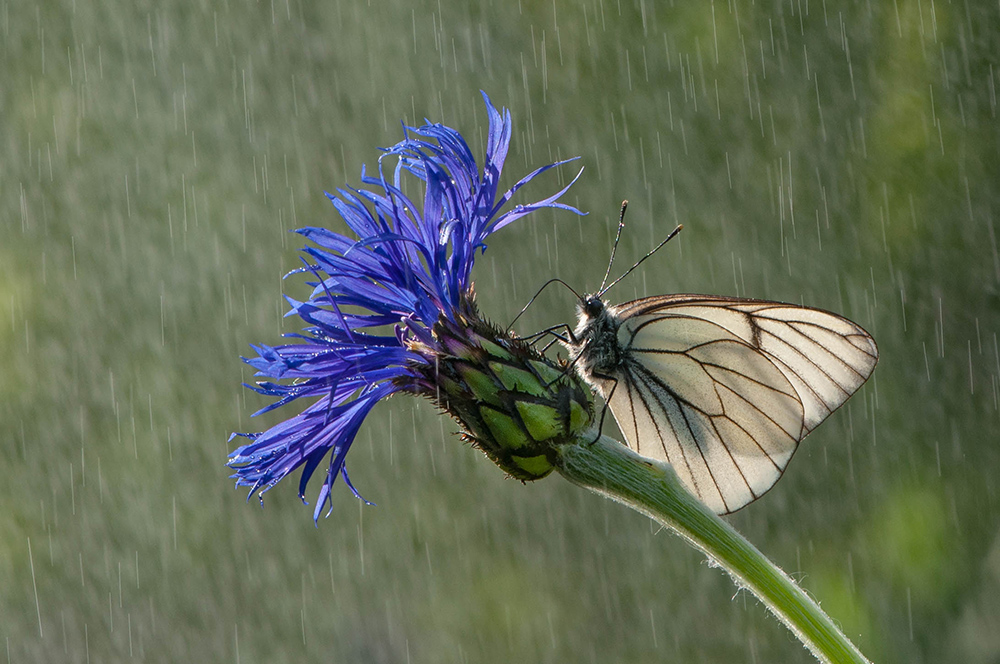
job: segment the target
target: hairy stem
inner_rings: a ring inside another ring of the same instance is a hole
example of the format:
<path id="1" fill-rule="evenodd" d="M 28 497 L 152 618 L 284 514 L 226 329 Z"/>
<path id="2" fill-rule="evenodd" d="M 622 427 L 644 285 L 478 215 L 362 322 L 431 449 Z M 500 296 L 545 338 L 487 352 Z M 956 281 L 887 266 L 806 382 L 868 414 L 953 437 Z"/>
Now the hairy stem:
<path id="1" fill-rule="evenodd" d="M 592 444 L 576 444 L 561 446 L 555 467 L 569 481 L 627 505 L 672 529 L 726 570 L 740 587 L 748 589 L 775 614 L 820 661 L 832 663 L 871 663 L 808 595 L 788 576 L 731 526 L 711 511 L 685 489 L 671 466 L 639 456 L 615 440 L 604 436 Z"/>

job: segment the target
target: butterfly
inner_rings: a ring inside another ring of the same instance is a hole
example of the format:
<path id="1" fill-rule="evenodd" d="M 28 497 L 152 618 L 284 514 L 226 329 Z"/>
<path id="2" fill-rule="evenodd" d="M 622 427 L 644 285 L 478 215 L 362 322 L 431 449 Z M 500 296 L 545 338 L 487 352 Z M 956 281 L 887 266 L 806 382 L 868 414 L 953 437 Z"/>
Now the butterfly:
<path id="1" fill-rule="evenodd" d="M 603 294 L 678 233 L 680 225 L 660 245 L 607 287 L 578 299 L 578 325 L 561 339 L 578 374 L 603 396 L 630 448 L 640 455 L 670 464 L 686 487 L 717 514 L 730 514 L 760 497 L 778 481 L 801 440 L 860 388 L 872 373 L 879 355 L 872 336 L 852 321 L 828 311 L 772 301 L 708 295 L 680 294 L 647 297 L 614 306 L 603 302 Z M 622 230 L 627 200 L 623 205 L 615 249 Z"/>

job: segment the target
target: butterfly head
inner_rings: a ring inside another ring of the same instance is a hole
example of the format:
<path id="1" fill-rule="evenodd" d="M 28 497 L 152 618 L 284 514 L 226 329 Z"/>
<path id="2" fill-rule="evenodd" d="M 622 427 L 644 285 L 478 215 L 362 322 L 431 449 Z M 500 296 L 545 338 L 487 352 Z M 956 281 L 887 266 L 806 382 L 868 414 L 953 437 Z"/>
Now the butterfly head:
<path id="1" fill-rule="evenodd" d="M 578 320 L 575 332 L 579 344 L 583 345 L 599 331 L 610 324 L 608 307 L 599 294 L 588 294 L 579 299 L 576 307 L 576 311 Z"/>
<path id="2" fill-rule="evenodd" d="M 579 316 L 581 320 L 588 319 L 593 319 L 597 318 L 606 311 L 606 306 L 599 295 L 587 295 L 580 300 L 577 307 Z"/>

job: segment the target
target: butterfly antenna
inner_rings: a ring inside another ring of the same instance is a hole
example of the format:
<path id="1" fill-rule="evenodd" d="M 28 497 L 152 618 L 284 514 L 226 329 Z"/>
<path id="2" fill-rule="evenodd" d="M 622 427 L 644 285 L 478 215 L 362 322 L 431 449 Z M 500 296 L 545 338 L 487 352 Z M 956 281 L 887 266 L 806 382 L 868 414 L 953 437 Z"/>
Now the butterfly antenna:
<path id="1" fill-rule="evenodd" d="M 644 261 L 654 254 L 669 241 L 673 238 L 683 229 L 683 225 L 678 225 L 664 240 L 638 261 L 624 273 L 610 284 L 600 290 L 596 295 L 600 297 L 633 271 Z"/>
<path id="2" fill-rule="evenodd" d="M 577 291 L 564 281 L 558 278 L 553 278 L 544 283 L 541 287 L 504 330 L 509 333 L 511 329 L 516 322 L 526 311 L 540 295 L 545 288 L 554 283 L 560 283 L 576 295 L 577 298 L 582 301 L 582 298 Z"/>
<path id="3" fill-rule="evenodd" d="M 619 223 L 610 258 L 604 278 L 601 285 L 600 292 L 603 292 L 605 284 L 607 283 L 616 253 L 616 252 L 624 226 L 624 218 L 628 203 L 625 199 L 622 203 Z"/>

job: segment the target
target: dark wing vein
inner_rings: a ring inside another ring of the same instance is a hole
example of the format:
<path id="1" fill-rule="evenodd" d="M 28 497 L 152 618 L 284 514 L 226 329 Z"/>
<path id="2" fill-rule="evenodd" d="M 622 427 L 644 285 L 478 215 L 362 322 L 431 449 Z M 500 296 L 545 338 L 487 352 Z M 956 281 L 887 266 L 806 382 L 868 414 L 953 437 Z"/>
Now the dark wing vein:
<path id="1" fill-rule="evenodd" d="M 784 429 L 784 427 L 768 413 L 761 409 L 761 407 L 748 399 L 743 395 L 724 384 L 719 383 L 716 380 L 716 384 L 724 388 L 739 398 L 754 410 L 762 415 L 763 418 L 770 422 L 779 430 L 786 434 L 788 438 L 794 442 L 798 442 L 802 436 L 794 436 Z M 777 390 L 773 390 L 785 396 L 791 396 Z M 757 443 L 756 438 L 750 437 Z M 721 367 L 724 370 L 731 370 Z M 723 401 L 723 408 L 726 406 Z M 733 419 L 726 417 L 732 421 Z"/>
<path id="2" fill-rule="evenodd" d="M 855 324 L 848 320 L 840 318 L 849 323 L 857 331 L 850 334 L 842 334 L 838 332 L 813 321 L 801 320 L 790 321 L 776 318 L 768 318 L 768 320 L 793 325 L 807 326 L 820 329 L 836 335 L 843 339 L 860 338 L 870 341 L 871 337 Z M 877 355 L 862 347 L 852 344 L 852 347 L 862 352 L 871 358 L 876 359 Z M 817 341 L 816 343 L 820 345 L 825 345 Z"/>
<path id="3" fill-rule="evenodd" d="M 727 493 L 716 477 L 707 447 L 717 443 L 725 451 L 744 484 L 754 499 L 758 497 L 745 473 L 733 454 L 725 438 L 719 431 L 715 422 L 715 417 L 724 417 L 746 433 L 749 439 L 774 463 L 769 454 L 761 446 L 757 440 L 725 413 L 723 403 L 723 415 L 714 416 L 695 404 L 677 394 L 665 381 L 642 365 L 632 360 L 628 360 L 631 370 L 642 379 L 647 390 L 656 401 L 672 428 L 676 429 L 667 409 L 656 396 L 656 390 L 650 389 L 649 384 L 655 385 L 678 405 L 677 409 L 692 440 L 695 444 L 711 479 L 721 497 L 727 513 L 731 511 L 726 497 Z M 687 414 L 687 409 L 698 413 L 707 421 L 715 435 L 715 440 L 697 435 Z M 737 394 L 744 401 L 783 431 L 778 423 L 756 406 Z M 684 450 L 683 442 L 675 434 L 679 447 Z M 712 379 L 715 385 L 720 386 L 719 382 Z M 723 384 L 730 392 L 736 393 Z M 699 497 L 704 499 L 700 491 Z"/>
<path id="4" fill-rule="evenodd" d="M 627 363 L 626 374 L 631 378 L 636 378 L 637 391 L 649 416 L 651 422 L 659 437 L 660 443 L 664 451 L 664 456 L 668 456 L 666 440 L 649 404 L 646 394 L 657 403 L 671 429 L 671 434 L 679 449 L 684 463 L 684 469 L 691 480 L 692 487 L 699 499 L 705 500 L 704 495 L 700 488 L 695 474 L 692 470 L 685 447 L 677 433 L 677 429 L 669 414 L 665 405 L 657 397 L 655 393 L 646 383 L 645 376 L 633 373 L 632 369 L 636 367 L 643 368 L 635 363 Z M 638 385 L 641 380 L 643 385 Z M 638 428 L 636 432 L 638 438 Z M 672 396 L 669 391 L 668 395 Z"/>
<path id="5" fill-rule="evenodd" d="M 831 350 L 831 348 L 821 341 L 805 333 L 796 326 L 801 325 L 807 325 L 809 324 L 801 321 L 785 321 L 788 328 L 809 341 L 828 352 L 839 364 L 853 373 L 863 380 L 866 377 L 852 365 Z M 835 335 L 838 333 L 815 324 L 813 326 Z M 842 335 L 836 335 L 842 339 L 846 338 Z M 852 348 L 857 348 L 852 343 Z"/>
<path id="6" fill-rule="evenodd" d="M 668 313 L 654 317 L 650 314 L 645 314 L 651 316 L 649 320 L 642 321 L 633 328 L 630 328 L 631 334 L 629 341 L 626 347 L 631 348 L 635 338 L 639 332 L 651 324 L 666 321 L 679 321 L 688 320 L 708 324 L 738 338 L 742 338 L 739 334 L 723 325 L 717 321 L 685 313 Z"/>
<path id="7" fill-rule="evenodd" d="M 726 415 L 726 420 L 744 432 L 747 436 L 760 450 L 775 467 L 779 472 L 784 469 L 775 461 L 770 452 L 764 449 L 760 442 L 754 435 L 733 418 Z M 756 411 L 763 413 L 757 406 L 738 393 L 724 385 L 722 386 Z M 793 437 L 789 434 L 781 427 L 775 423 L 777 428 L 786 434 L 793 443 L 798 443 L 801 439 Z"/>
<path id="8" fill-rule="evenodd" d="M 652 410 L 646 396 L 648 392 L 650 397 L 655 398 L 651 390 L 643 390 L 636 378 L 641 378 L 636 376 L 626 367 L 625 372 L 629 386 L 634 385 L 636 388 L 636 393 L 641 401 L 644 408 L 656 433 L 665 457 L 669 460 L 669 453 L 666 444 L 666 439 L 657 421 L 652 415 Z M 636 436 L 637 440 L 635 442 L 636 452 L 641 454 L 639 447 L 639 431 L 638 420 L 634 418 Z M 667 422 L 671 427 L 671 434 L 676 441 L 678 439 L 672 423 L 669 417 L 667 417 Z M 681 447 L 682 459 L 690 472 L 689 464 L 682 448 Z M 634 416 L 634 401 L 631 401 L 633 410 L 633 418 Z"/>
<path id="9" fill-rule="evenodd" d="M 727 502 L 725 492 L 717 479 L 703 447 L 700 438 L 695 432 L 692 427 L 684 407 L 679 407 L 680 413 L 689 434 L 695 444 L 708 472 L 709 476 L 719 495 L 722 500 L 724 507 L 727 513 L 731 511 Z M 739 468 L 726 445 L 722 442 L 722 446 L 730 457 L 734 466 L 740 474 L 749 489 L 749 485 Z M 703 412 L 701 413 L 711 421 L 711 418 Z M 692 410 L 697 410 L 695 407 L 691 406 Z"/>
<path id="10" fill-rule="evenodd" d="M 771 332 L 765 329 L 764 332 L 786 346 L 800 356 L 806 362 L 810 364 L 814 367 L 839 389 L 844 393 L 845 399 L 850 396 L 851 392 L 846 389 L 825 369 L 815 362 L 807 355 L 799 349 L 785 340 Z M 797 371 L 789 367 L 804 383 L 809 384 L 808 380 Z M 817 394 L 817 397 L 821 399 L 825 404 L 827 400 Z M 810 385 L 810 390 L 814 387 Z"/>
<path id="11" fill-rule="evenodd" d="M 688 357 L 702 366 L 710 366 L 737 375 L 754 384 L 786 397 L 799 398 L 793 393 L 787 393 L 765 384 L 751 376 L 730 367 L 693 358 L 689 353 L 678 351 L 659 351 L 642 349 L 642 350 L 632 352 L 682 355 Z M 660 377 L 635 360 L 629 359 L 629 366 L 640 369 L 645 379 L 654 382 L 680 404 L 688 406 L 709 418 L 714 417 L 689 400 L 679 395 Z M 739 397 L 770 422 L 783 431 L 783 427 L 767 413 L 754 403 L 748 400 L 741 394 L 721 383 L 709 374 L 711 380 L 716 387 L 720 385 Z M 746 345 L 748 351 L 757 355 L 763 354 Z M 769 357 L 764 356 L 769 363 L 773 360 Z M 696 347 L 701 347 L 709 344 L 702 344 Z"/>

